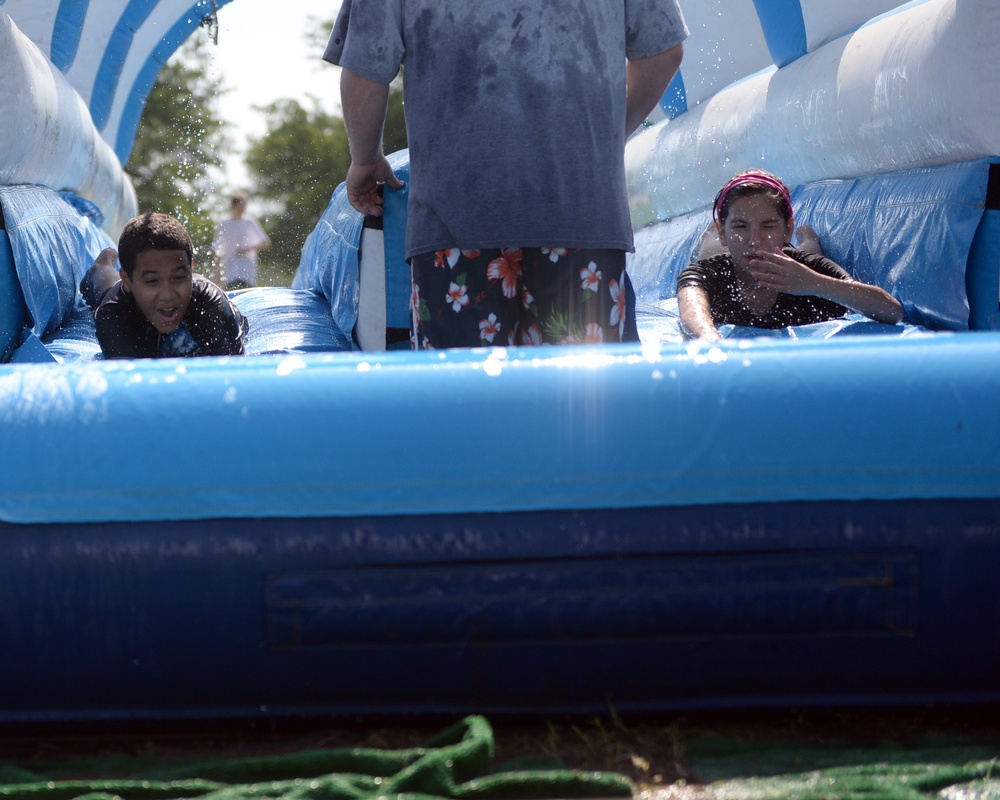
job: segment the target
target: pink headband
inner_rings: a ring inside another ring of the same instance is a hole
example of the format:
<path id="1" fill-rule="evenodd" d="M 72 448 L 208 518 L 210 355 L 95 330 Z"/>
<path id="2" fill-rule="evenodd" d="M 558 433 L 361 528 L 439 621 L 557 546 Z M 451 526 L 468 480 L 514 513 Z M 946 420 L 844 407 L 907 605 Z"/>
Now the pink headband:
<path id="1" fill-rule="evenodd" d="M 713 219 L 719 221 L 724 204 L 730 192 L 736 187 L 747 184 L 760 184 L 777 191 L 785 202 L 790 216 L 792 212 L 792 205 L 788 189 L 781 181 L 768 173 L 756 171 L 750 171 L 738 175 L 731 179 L 717 194 L 713 210 Z"/>

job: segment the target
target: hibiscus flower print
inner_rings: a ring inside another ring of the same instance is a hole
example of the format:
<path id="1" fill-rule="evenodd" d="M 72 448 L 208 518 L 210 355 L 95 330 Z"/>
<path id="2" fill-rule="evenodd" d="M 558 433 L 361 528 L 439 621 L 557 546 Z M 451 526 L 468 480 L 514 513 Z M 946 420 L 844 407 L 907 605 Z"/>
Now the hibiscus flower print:
<path id="1" fill-rule="evenodd" d="M 542 333 L 537 324 L 533 324 L 520 333 L 521 344 L 527 346 L 538 346 L 544 343 Z"/>
<path id="2" fill-rule="evenodd" d="M 450 268 L 454 269 L 459 260 L 460 256 L 464 256 L 469 259 L 473 259 L 479 257 L 480 251 L 476 250 L 462 250 L 455 248 L 436 251 L 435 266 L 442 267 L 446 265 Z"/>
<path id="3" fill-rule="evenodd" d="M 511 300 L 516 296 L 518 283 L 522 274 L 522 266 L 523 254 L 520 249 L 502 249 L 500 257 L 490 262 L 487 271 L 487 277 L 492 280 L 502 280 L 502 288 L 504 296 Z"/>
<path id="4" fill-rule="evenodd" d="M 580 275 L 582 287 L 585 293 L 588 290 L 593 293 L 598 292 L 602 277 L 602 273 L 598 270 L 595 262 L 591 262 L 588 266 L 580 270 Z"/>
<path id="5" fill-rule="evenodd" d="M 600 324 L 592 322 L 586 324 L 584 342 L 587 344 L 600 344 L 604 342 L 604 331 Z"/>
<path id="6" fill-rule="evenodd" d="M 584 334 L 581 336 L 578 330 L 568 335 L 561 340 L 561 344 L 566 345 L 571 345 L 588 344 L 586 345 L 600 344 L 604 342 L 604 331 L 600 324 L 592 322 L 586 324 Z"/>
<path id="7" fill-rule="evenodd" d="M 550 261 L 554 263 L 558 262 L 559 258 L 566 255 L 568 249 L 564 248 L 549 248 L 543 247 L 540 252 L 544 255 L 548 255 Z"/>
<path id="8" fill-rule="evenodd" d="M 494 313 L 490 313 L 488 318 L 480 320 L 479 325 L 481 336 L 482 343 L 492 343 L 495 336 L 499 333 L 501 326 Z"/>
<path id="9" fill-rule="evenodd" d="M 609 290 L 612 302 L 610 313 L 610 326 L 618 325 L 619 339 L 623 336 L 626 313 L 626 292 L 623 286 L 613 279 L 609 283 Z"/>
<path id="10" fill-rule="evenodd" d="M 452 282 L 449 285 L 449 289 L 446 295 L 446 302 L 450 304 L 455 312 L 459 312 L 461 308 L 469 304 L 469 299 L 467 293 L 467 289 L 465 285 Z"/>

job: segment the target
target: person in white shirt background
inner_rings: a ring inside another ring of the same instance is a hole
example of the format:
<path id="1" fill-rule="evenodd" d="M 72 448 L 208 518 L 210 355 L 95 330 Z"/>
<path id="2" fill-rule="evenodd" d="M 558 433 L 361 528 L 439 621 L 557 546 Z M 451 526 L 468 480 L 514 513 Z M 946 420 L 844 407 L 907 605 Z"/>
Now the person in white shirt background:
<path id="1" fill-rule="evenodd" d="M 270 240 L 256 219 L 246 213 L 249 197 L 246 192 L 238 192 L 231 197 L 231 216 L 220 223 L 216 229 L 212 248 L 221 268 L 221 286 L 228 291 L 256 286 L 257 278 L 257 255 L 259 251 L 270 246 Z"/>

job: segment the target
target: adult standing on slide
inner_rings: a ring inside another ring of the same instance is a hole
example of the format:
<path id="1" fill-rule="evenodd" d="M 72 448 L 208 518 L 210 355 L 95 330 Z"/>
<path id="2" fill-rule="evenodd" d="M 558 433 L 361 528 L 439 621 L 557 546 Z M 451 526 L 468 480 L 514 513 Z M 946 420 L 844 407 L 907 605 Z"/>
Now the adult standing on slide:
<path id="1" fill-rule="evenodd" d="M 687 29 L 676 0 L 508 0 L 472 4 L 464 0 L 344 0 L 324 58 L 342 67 L 341 98 L 352 158 L 346 184 L 350 204 L 367 215 L 382 214 L 381 192 L 402 187 L 382 154 L 382 136 L 390 83 L 405 66 L 404 101 L 409 141 L 410 175 L 406 253 L 413 277 L 412 335 L 416 348 L 433 348 L 495 344 L 577 343 L 638 340 L 625 269 L 625 253 L 634 249 L 624 169 L 624 142 L 654 108 L 680 65 Z"/>

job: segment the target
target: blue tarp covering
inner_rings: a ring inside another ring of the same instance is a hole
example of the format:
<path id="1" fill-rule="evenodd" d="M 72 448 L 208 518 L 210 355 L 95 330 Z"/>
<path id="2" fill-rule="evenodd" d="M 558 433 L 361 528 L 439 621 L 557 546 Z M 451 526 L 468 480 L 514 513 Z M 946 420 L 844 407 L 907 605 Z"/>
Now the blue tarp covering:
<path id="1" fill-rule="evenodd" d="M 17 276 L 6 230 L 0 228 L 0 364 L 8 359 L 20 340 L 26 313 L 23 296 Z"/>
<path id="2" fill-rule="evenodd" d="M 304 245 L 299 266 L 292 284 L 293 288 L 315 290 L 324 296 L 330 304 L 335 324 L 344 332 L 352 332 L 357 321 L 360 289 L 359 276 L 359 249 L 365 217 L 352 208 L 347 200 L 345 187 L 342 183 L 335 191 L 325 212 Z M 383 219 L 385 242 L 387 326 L 403 328 L 409 326 L 408 306 L 410 297 L 409 272 L 405 260 L 405 240 L 407 188 L 385 192 Z M 408 151 L 402 150 L 387 157 L 398 178 L 409 181 Z"/>
<path id="3" fill-rule="evenodd" d="M 966 267 L 973 238 L 983 215 L 989 171 L 989 160 L 978 161 L 909 171 L 904 175 L 897 174 L 831 181 L 821 181 L 797 188 L 794 198 L 798 222 L 808 224 L 820 232 L 827 253 L 860 280 L 882 286 L 902 302 L 906 321 L 935 328 L 962 330 L 968 328 L 969 306 L 965 285 Z"/>
<path id="4" fill-rule="evenodd" d="M 316 292 L 278 287 L 259 287 L 232 293 L 234 303 L 250 321 L 245 347 L 247 355 L 256 355 L 299 352 L 332 352 L 351 349 L 350 336 L 342 332 L 333 320 L 328 302 Z"/>
<path id="5" fill-rule="evenodd" d="M 31 320 L 31 331 L 39 337 L 58 328 L 76 307 L 79 282 L 102 250 L 115 245 L 101 228 L 101 220 L 96 207 L 79 198 L 61 195 L 50 190 L 33 186 L 0 186 L 0 199 L 17 274 Z"/>
<path id="6" fill-rule="evenodd" d="M 102 358 L 100 346 L 97 340 L 92 309 L 83 302 L 81 298 L 71 314 L 61 327 L 46 335 L 42 340 L 49 353 L 59 362 L 89 361 Z"/>

